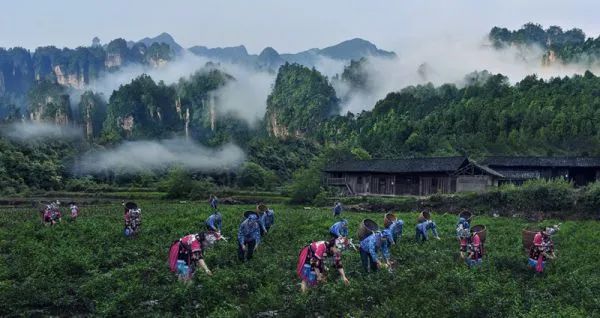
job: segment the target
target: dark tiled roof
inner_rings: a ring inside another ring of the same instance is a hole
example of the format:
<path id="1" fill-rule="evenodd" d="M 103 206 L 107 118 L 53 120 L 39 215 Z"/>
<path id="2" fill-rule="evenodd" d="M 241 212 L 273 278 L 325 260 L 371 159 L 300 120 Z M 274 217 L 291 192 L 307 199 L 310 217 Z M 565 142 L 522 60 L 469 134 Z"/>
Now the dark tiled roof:
<path id="1" fill-rule="evenodd" d="M 522 171 L 516 170 L 506 170 L 501 169 L 497 170 L 503 175 L 504 179 L 517 180 L 533 179 L 540 178 L 541 176 L 539 171 L 523 170 Z"/>
<path id="2" fill-rule="evenodd" d="M 326 172 L 360 172 L 383 173 L 403 173 L 426 172 L 453 172 L 459 169 L 468 159 L 464 157 L 437 157 L 435 158 L 422 158 L 400 159 L 386 159 L 364 160 L 349 160 L 327 166 L 324 170 Z"/>
<path id="3" fill-rule="evenodd" d="M 486 166 L 480 165 L 472 161 L 471 162 L 472 164 L 478 168 L 491 175 L 493 175 L 499 177 L 504 177 L 504 175 L 497 171 L 490 168 Z"/>
<path id="4" fill-rule="evenodd" d="M 497 167 L 600 167 L 600 157 L 513 157 L 504 156 L 500 157 L 488 157 L 481 163 L 492 168 Z"/>

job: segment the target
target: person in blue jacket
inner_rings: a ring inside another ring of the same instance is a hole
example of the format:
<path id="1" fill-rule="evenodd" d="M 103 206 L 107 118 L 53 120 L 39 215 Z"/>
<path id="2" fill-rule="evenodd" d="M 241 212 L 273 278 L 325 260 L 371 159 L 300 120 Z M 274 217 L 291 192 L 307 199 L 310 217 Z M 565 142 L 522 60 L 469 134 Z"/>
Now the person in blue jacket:
<path id="1" fill-rule="evenodd" d="M 425 242 L 424 241 L 428 240 L 427 231 L 431 229 L 432 233 L 436 239 L 440 240 L 440 238 L 438 234 L 436 224 L 431 220 L 425 220 L 416 225 L 416 240 L 417 242 L 421 241 Z"/>
<path id="2" fill-rule="evenodd" d="M 374 232 L 360 242 L 360 248 L 359 248 L 363 269 L 367 272 L 372 271 L 376 271 L 381 268 L 387 268 L 390 264 L 389 241 L 389 233 Z M 379 256 L 379 252 L 381 253 L 383 257 Z M 383 258 L 385 262 L 381 262 Z"/>
<path id="3" fill-rule="evenodd" d="M 252 212 L 240 225 L 238 233 L 238 241 L 239 245 L 238 254 L 239 259 L 243 262 L 252 258 L 253 254 L 259 246 L 261 239 L 261 227 L 260 222 L 256 213 Z"/>
<path id="4" fill-rule="evenodd" d="M 220 213 L 216 210 L 206 219 L 205 223 L 208 231 L 219 232 L 221 232 L 222 224 L 222 217 Z"/>
<path id="5" fill-rule="evenodd" d="M 339 217 L 341 214 L 343 210 L 343 208 L 341 202 L 336 202 L 335 207 L 334 205 L 333 211 L 334 217 Z"/>
<path id="6" fill-rule="evenodd" d="M 344 219 L 342 220 L 337 222 L 332 225 L 329 230 L 330 234 L 335 238 L 343 237 L 347 237 L 348 235 L 348 221 Z"/>
<path id="7" fill-rule="evenodd" d="M 267 209 L 266 211 L 261 214 L 260 219 L 262 229 L 261 234 L 263 234 L 262 232 L 267 233 L 274 223 L 274 211 L 271 209 Z"/>
<path id="8" fill-rule="evenodd" d="M 403 220 L 396 220 L 385 229 L 389 230 L 394 243 L 400 240 L 402 236 L 403 228 L 404 223 Z"/>
<path id="9" fill-rule="evenodd" d="M 211 195 L 209 201 L 210 205 L 213 210 L 217 210 L 218 208 L 218 200 L 216 196 L 215 195 Z"/>

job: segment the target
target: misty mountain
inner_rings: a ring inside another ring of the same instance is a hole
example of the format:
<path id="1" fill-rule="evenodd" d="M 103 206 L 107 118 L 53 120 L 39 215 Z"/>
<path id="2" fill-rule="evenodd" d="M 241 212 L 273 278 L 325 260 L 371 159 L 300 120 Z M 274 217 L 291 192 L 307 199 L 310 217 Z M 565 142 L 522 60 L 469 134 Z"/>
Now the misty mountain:
<path id="1" fill-rule="evenodd" d="M 193 46 L 187 50 L 199 56 L 226 62 L 239 63 L 245 63 L 251 60 L 254 56 L 249 55 L 244 45 L 239 45 L 241 46 L 219 48 L 210 48 L 203 46 Z"/>
<path id="2" fill-rule="evenodd" d="M 320 59 L 325 58 L 344 61 L 357 60 L 364 57 L 372 56 L 377 57 L 392 58 L 396 56 L 394 52 L 382 50 L 378 48 L 372 43 L 363 39 L 355 38 L 322 49 L 316 48 L 296 53 L 289 53 L 281 54 L 271 47 L 265 48 L 259 55 L 249 54 L 243 45 L 234 47 L 214 48 L 208 48 L 204 46 L 195 46 L 188 49 L 191 53 L 218 61 L 246 64 L 256 67 L 263 68 L 275 69 L 286 62 L 292 63 L 296 63 L 310 67 L 315 66 Z"/>
<path id="3" fill-rule="evenodd" d="M 396 56 L 394 52 L 378 49 L 375 45 L 368 41 L 356 37 L 355 39 L 344 41 L 338 44 L 319 50 L 318 54 L 326 56 L 333 59 L 344 60 L 357 60 L 363 57 L 371 56 L 392 58 Z"/>
<path id="4" fill-rule="evenodd" d="M 285 61 L 276 50 L 271 47 L 267 47 L 259 54 L 257 60 L 260 66 L 269 69 L 273 69 L 285 63 Z"/>
<path id="5" fill-rule="evenodd" d="M 136 43 L 143 43 L 146 47 L 150 47 L 153 43 L 157 43 L 159 44 L 163 43 L 169 45 L 170 48 L 176 53 L 180 53 L 184 50 L 183 47 L 178 44 L 171 35 L 165 32 L 163 32 L 157 36 L 152 38 L 147 37 L 140 40 Z"/>

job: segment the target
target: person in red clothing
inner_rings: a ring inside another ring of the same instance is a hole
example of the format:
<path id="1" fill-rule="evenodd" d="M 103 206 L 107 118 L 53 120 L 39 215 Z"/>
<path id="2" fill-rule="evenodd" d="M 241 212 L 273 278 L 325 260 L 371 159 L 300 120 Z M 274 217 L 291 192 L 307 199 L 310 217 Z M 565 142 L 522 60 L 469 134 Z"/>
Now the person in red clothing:
<path id="1" fill-rule="evenodd" d="M 341 260 L 341 255 L 342 251 L 350 247 L 351 243 L 346 237 L 340 237 L 325 241 L 314 242 L 304 247 L 300 253 L 297 265 L 297 273 L 301 280 L 301 291 L 306 292 L 310 286 L 314 286 L 321 282 L 325 281 L 325 277 L 327 269 L 325 265 L 326 258 L 330 257 L 334 267 L 340 275 L 341 279 L 345 284 L 350 284 L 346 276 L 344 270 Z"/>
<path id="2" fill-rule="evenodd" d="M 76 220 L 79 215 L 79 209 L 75 202 L 71 202 L 69 203 L 69 207 L 71 214 L 71 218 L 73 221 Z"/>
<path id="3" fill-rule="evenodd" d="M 141 210 L 135 203 L 131 202 L 125 203 L 123 200 L 122 204 L 124 208 L 125 235 L 129 237 L 139 233 L 141 226 Z"/>
<path id="4" fill-rule="evenodd" d="M 550 235 L 551 232 L 554 233 L 553 228 L 549 228 L 545 230 L 536 233 L 533 240 L 533 244 L 530 249 L 529 255 L 528 266 L 534 270 L 539 273 L 543 272 L 547 260 L 555 258 L 554 245 Z"/>
<path id="5" fill-rule="evenodd" d="M 56 202 L 52 202 L 46 206 L 43 212 L 42 217 L 45 225 L 54 225 L 61 221 L 62 219 L 60 208 L 60 201 L 57 200 Z"/>
<path id="6" fill-rule="evenodd" d="M 169 260 L 170 270 L 177 273 L 179 279 L 185 281 L 189 281 L 193 276 L 197 268 L 198 267 L 202 268 L 207 275 L 211 276 L 212 273 L 207 266 L 204 260 L 204 251 L 213 244 L 217 238 L 203 232 L 186 235 L 178 240 L 174 241 L 170 249 Z"/>
<path id="7" fill-rule="evenodd" d="M 481 264 L 483 255 L 484 248 L 479 235 L 477 232 L 473 232 L 471 239 L 471 243 L 467 245 L 467 257 L 465 260 L 469 267 L 473 267 Z"/>

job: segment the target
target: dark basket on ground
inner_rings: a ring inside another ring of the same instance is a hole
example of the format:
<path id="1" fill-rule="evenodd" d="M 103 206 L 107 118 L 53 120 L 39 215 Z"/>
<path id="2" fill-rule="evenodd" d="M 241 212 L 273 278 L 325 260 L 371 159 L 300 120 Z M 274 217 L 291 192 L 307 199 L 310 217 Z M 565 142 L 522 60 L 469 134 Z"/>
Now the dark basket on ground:
<path id="1" fill-rule="evenodd" d="M 430 220 L 431 218 L 431 216 L 430 212 L 426 211 L 424 211 L 420 213 L 417 219 L 417 222 L 420 223 L 425 222 L 423 221 Z"/>
<path id="2" fill-rule="evenodd" d="M 397 218 L 394 214 L 390 212 L 391 213 L 386 213 L 384 217 L 384 228 L 388 228 L 391 224 L 397 220 Z"/>
<path id="3" fill-rule="evenodd" d="M 370 219 L 365 219 L 360 223 L 358 231 L 358 237 L 360 241 L 361 241 L 367 237 L 371 234 L 379 229 L 379 227 L 376 223 L 376 222 Z"/>
<path id="4" fill-rule="evenodd" d="M 474 225 L 476 226 L 472 226 L 470 230 L 472 234 L 477 233 L 478 233 L 481 241 L 481 243 L 485 243 L 486 240 L 487 230 L 485 225 Z"/>

